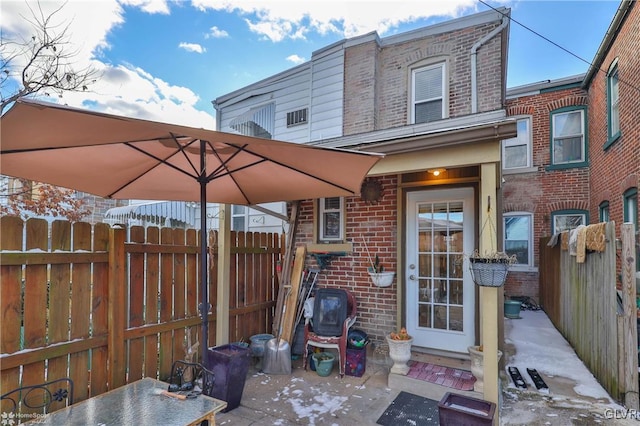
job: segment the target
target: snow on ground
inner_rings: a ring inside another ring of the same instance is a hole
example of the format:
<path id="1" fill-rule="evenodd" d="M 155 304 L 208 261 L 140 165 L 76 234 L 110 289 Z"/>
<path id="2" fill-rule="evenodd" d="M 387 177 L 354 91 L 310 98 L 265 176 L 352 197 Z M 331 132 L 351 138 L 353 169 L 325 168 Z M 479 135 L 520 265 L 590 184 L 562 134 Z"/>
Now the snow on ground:
<path id="1" fill-rule="evenodd" d="M 534 368 L 544 376 L 558 376 L 570 379 L 576 383 L 574 390 L 577 394 L 598 399 L 604 398 L 610 401 L 612 399 L 580 359 L 569 344 L 555 327 L 546 314 L 542 311 L 521 310 L 521 319 L 505 320 L 510 322 L 509 327 L 505 328 L 506 335 L 505 340 L 515 346 L 516 353 L 506 360 L 507 366 L 517 366 L 522 375 L 526 376 L 526 368 Z"/>

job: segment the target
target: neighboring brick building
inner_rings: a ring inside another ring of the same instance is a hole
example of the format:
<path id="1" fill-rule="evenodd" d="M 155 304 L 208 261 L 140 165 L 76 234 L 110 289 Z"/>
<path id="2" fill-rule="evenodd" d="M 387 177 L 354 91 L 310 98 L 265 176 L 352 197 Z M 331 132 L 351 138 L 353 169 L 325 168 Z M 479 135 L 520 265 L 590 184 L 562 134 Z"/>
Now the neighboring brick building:
<path id="1" fill-rule="evenodd" d="M 635 1 L 622 1 L 585 77 L 582 87 L 587 90 L 589 102 L 589 153 L 591 162 L 589 183 L 591 187 L 589 211 L 593 222 L 608 220 L 615 221 L 618 233 L 622 222 L 631 222 L 635 224 L 637 242 L 640 244 L 638 212 L 638 190 L 640 186 L 640 128 L 638 124 L 640 114 L 640 8 Z M 635 269 L 640 271 L 640 258 Z M 637 256 L 640 251 L 640 245 L 638 245 Z"/>
<path id="2" fill-rule="evenodd" d="M 512 267 L 505 286 L 505 296 L 528 296 L 539 302 L 538 266 L 539 262 L 539 240 L 567 226 L 567 220 L 575 227 L 579 218 L 584 218 L 583 224 L 589 223 L 589 163 L 586 132 L 588 101 L 585 91 L 580 88 L 584 75 L 580 75 L 553 81 L 548 81 L 512 88 L 507 91 L 506 109 L 509 116 L 518 120 L 518 137 L 503 142 L 503 212 L 506 249 L 510 243 L 519 246 L 519 250 L 512 246 L 513 252 L 518 252 L 518 264 Z M 552 132 L 558 133 L 552 124 L 554 116 L 558 120 L 576 118 L 578 133 L 571 135 L 582 139 L 580 143 L 582 158 L 552 158 Z M 525 248 L 522 235 L 527 235 Z"/>

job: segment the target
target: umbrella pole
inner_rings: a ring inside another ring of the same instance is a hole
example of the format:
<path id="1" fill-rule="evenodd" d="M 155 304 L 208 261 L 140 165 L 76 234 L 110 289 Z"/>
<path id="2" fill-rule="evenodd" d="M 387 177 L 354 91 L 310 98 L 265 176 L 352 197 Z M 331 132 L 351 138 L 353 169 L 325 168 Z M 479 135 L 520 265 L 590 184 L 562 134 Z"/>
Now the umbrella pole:
<path id="1" fill-rule="evenodd" d="M 206 141 L 200 141 L 200 175 L 198 179 L 200 184 L 200 221 L 201 269 L 200 274 L 201 296 L 202 335 L 201 337 L 202 341 L 201 345 L 202 353 L 202 363 L 208 366 L 208 313 L 209 309 L 208 298 L 208 271 L 207 234 L 206 211 L 207 200 L 206 191 L 206 162 L 205 157 Z"/>

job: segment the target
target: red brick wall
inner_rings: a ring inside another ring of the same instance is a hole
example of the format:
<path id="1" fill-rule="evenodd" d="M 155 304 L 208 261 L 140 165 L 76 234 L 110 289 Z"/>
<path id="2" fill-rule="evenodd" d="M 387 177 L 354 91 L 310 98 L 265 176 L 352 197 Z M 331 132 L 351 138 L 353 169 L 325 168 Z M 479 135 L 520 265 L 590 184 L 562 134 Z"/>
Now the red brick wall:
<path id="1" fill-rule="evenodd" d="M 397 297 L 397 280 L 388 288 L 377 288 L 371 282 L 367 270 L 369 263 L 364 240 L 373 257 L 377 252 L 386 271 L 396 271 L 397 246 L 396 242 L 397 226 L 396 177 L 377 177 L 383 185 L 383 198 L 378 202 L 372 205 L 358 197 L 346 197 L 346 237 L 353 245 L 353 252 L 346 255 L 333 257 L 327 269 L 323 269 L 318 279 L 318 286 L 325 288 L 343 288 L 353 292 L 357 301 L 358 317 L 356 327 L 365 331 L 372 340 L 384 342 L 384 335 L 398 328 L 396 321 Z M 314 222 L 312 201 L 306 201 L 301 205 L 296 244 L 316 243 L 312 240 Z M 317 267 L 314 256 L 308 255 L 306 261 L 306 267 Z"/>
<path id="2" fill-rule="evenodd" d="M 623 193 L 631 187 L 640 188 L 640 128 L 638 124 L 640 113 L 640 54 L 640 6 L 634 4 L 623 26 L 600 67 L 605 72 L 598 72 L 593 78 L 588 88 L 589 102 L 589 126 L 591 169 L 590 184 L 592 188 L 590 211 L 592 222 L 598 222 L 600 202 L 609 201 L 611 220 L 615 221 L 618 233 L 623 222 Z M 621 137 L 607 149 L 603 148 L 607 140 L 607 72 L 616 57 L 618 62 Z"/>
<path id="3" fill-rule="evenodd" d="M 550 139 L 550 112 L 561 107 L 587 105 L 586 93 L 581 88 L 572 88 L 506 100 L 506 107 L 508 116 L 531 115 L 532 123 L 533 165 L 538 171 L 526 173 L 504 175 L 503 194 L 503 212 L 526 212 L 533 213 L 534 236 L 534 264 L 536 268 L 539 263 L 538 242 L 540 238 L 551 234 L 551 213 L 558 210 L 573 209 L 589 209 L 589 169 L 585 167 L 556 170 L 546 170 L 551 162 Z M 538 272 L 521 272 L 511 271 L 508 276 L 504 292 L 508 296 L 529 296 L 539 301 Z"/>

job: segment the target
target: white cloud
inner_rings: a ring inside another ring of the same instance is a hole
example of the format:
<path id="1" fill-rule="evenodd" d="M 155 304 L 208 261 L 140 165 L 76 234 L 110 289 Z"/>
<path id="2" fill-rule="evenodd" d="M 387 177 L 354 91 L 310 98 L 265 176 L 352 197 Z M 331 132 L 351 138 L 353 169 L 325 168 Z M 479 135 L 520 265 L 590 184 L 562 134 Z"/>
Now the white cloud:
<path id="1" fill-rule="evenodd" d="M 299 64 L 305 62 L 305 58 L 299 56 L 295 54 L 288 56 L 286 59 L 291 62 L 295 64 Z"/>
<path id="2" fill-rule="evenodd" d="M 208 38 L 212 37 L 215 38 L 225 38 L 229 36 L 228 32 L 224 30 L 219 29 L 217 26 L 214 26 L 210 28 L 210 32 L 204 37 Z"/>
<path id="3" fill-rule="evenodd" d="M 149 14 L 170 14 L 170 10 L 168 5 L 166 1 L 162 0 L 119 0 L 120 3 L 138 8 Z"/>
<path id="4" fill-rule="evenodd" d="M 164 13 L 167 3 L 163 1 L 146 1 L 126 0 L 119 2 L 114 0 L 88 1 L 72 1 L 41 1 L 39 4 L 45 17 L 59 9 L 51 23 L 59 28 L 69 25 L 68 34 L 72 36 L 70 50 L 76 53 L 73 58 L 74 69 L 81 69 L 91 66 L 98 71 L 100 76 L 94 84 L 89 87 L 89 92 L 65 92 L 62 99 L 52 98 L 47 100 L 60 102 L 71 106 L 91 109 L 104 112 L 178 124 L 215 129 L 215 119 L 212 114 L 196 109 L 198 95 L 188 88 L 175 85 L 155 77 L 132 64 L 108 64 L 100 61 L 101 53 L 111 48 L 105 40 L 110 30 L 124 24 L 122 7 L 119 3 L 140 7 L 148 13 Z M 11 34 L 20 37 L 28 37 L 32 31 L 32 26 L 24 19 L 33 17 L 29 7 L 38 14 L 37 3 L 20 0 L 2 0 L 2 18 L 0 25 L 4 37 Z"/>
<path id="5" fill-rule="evenodd" d="M 187 51 L 191 52 L 202 53 L 206 52 L 205 48 L 198 44 L 194 43 L 181 42 L 180 44 L 179 42 L 179 47 Z"/>
<path id="6" fill-rule="evenodd" d="M 335 0 L 291 2 L 287 1 L 205 0 L 193 0 L 193 5 L 202 10 L 211 9 L 244 15 L 250 30 L 274 42 L 282 41 L 286 38 L 302 38 L 311 31 L 321 34 L 332 32 L 348 37 L 375 31 L 382 35 L 391 31 L 400 24 L 436 16 L 459 17 L 464 10 L 475 7 L 476 0 L 402 0 L 398 1 L 380 0 L 349 0 L 345 1 Z"/>

